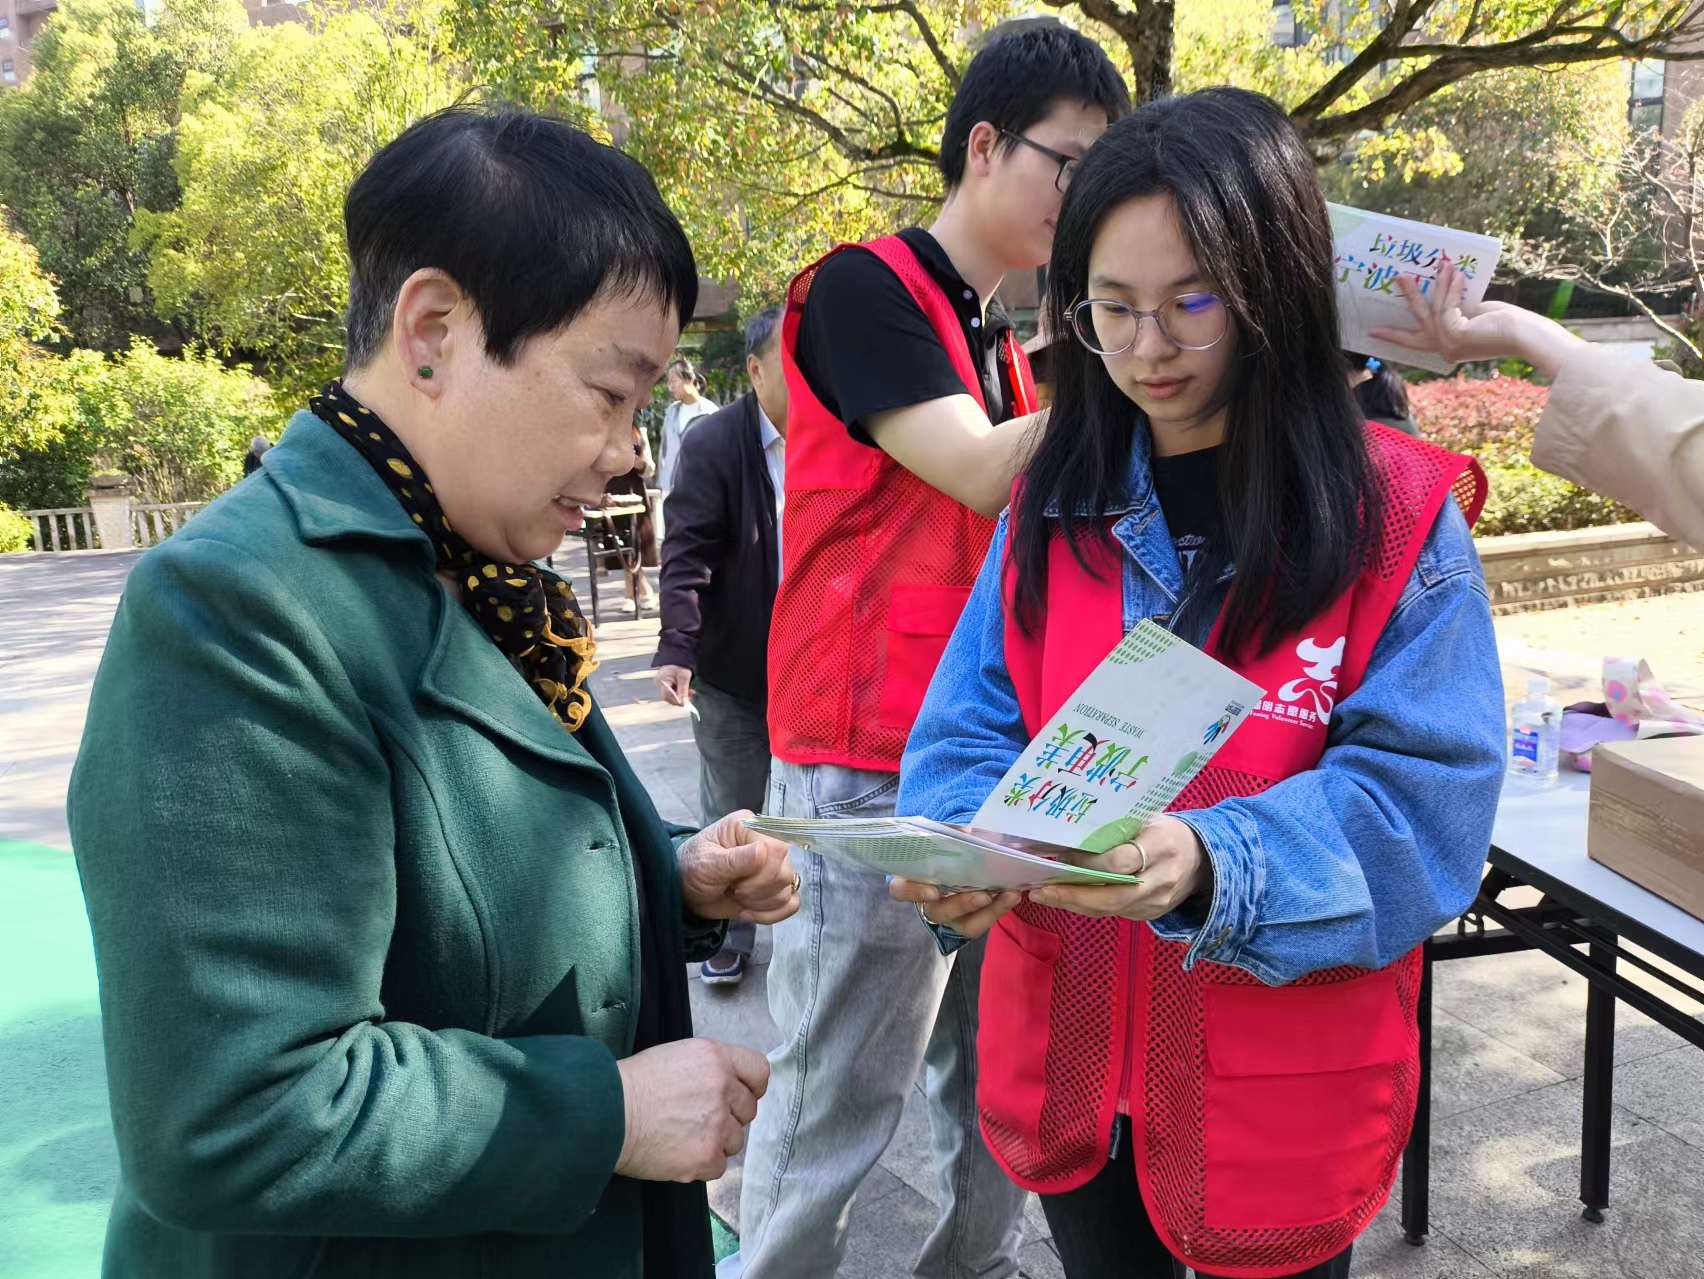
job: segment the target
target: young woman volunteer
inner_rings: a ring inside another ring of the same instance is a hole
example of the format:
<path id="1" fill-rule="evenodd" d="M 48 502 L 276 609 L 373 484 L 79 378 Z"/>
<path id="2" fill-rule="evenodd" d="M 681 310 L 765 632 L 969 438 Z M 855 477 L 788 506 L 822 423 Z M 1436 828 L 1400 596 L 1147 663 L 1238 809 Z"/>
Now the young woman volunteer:
<path id="1" fill-rule="evenodd" d="M 904 759 L 898 811 L 966 823 L 1020 750 L 1132 625 L 1151 617 L 1240 670 L 1266 691 L 1252 715 L 1173 808 L 1095 865 L 1142 876 L 1140 887 L 1053 887 L 1026 895 L 954 894 L 896 880 L 947 944 L 991 930 L 980 1002 L 978 1109 L 988 1146 L 1015 1181 L 1039 1192 L 1070 1279 L 1169 1275 L 1184 1263 L 1211 1277 L 1347 1276 L 1351 1243 L 1385 1201 L 1411 1122 L 1416 1093 L 1419 943 L 1471 901 L 1487 847 L 1502 772 L 1502 689 L 1487 596 L 1467 527 L 1483 500 L 1483 478 L 1472 461 L 1362 421 L 1342 376 L 1327 213 L 1310 157 L 1276 105 L 1244 90 L 1218 89 L 1151 103 L 1108 131 L 1084 160 L 1060 214 L 1049 301 L 1063 344 L 1053 414 L 936 675 Z"/>

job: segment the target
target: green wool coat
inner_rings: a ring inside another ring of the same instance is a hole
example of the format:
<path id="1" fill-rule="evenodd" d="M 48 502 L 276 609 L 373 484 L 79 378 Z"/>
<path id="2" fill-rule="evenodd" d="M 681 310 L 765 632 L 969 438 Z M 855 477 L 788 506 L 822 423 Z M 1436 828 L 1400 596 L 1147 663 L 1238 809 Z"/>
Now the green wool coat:
<path id="1" fill-rule="evenodd" d="M 70 793 L 70 826 L 96 947 L 113 1118 L 122 1170 L 105 1252 L 108 1279 L 379 1279 L 709 1276 L 712 1263 L 704 1186 L 647 1186 L 612 1174 L 626 1130 L 617 1059 L 631 1053 L 641 984 L 635 858 L 644 865 L 664 981 L 658 1011 L 667 1040 L 691 1035 L 684 963 L 713 952 L 722 930 L 683 915 L 673 841 L 596 709 L 578 734 L 568 734 L 435 576 L 431 547 L 364 460 L 325 423 L 301 413 L 258 472 L 137 563 L 118 611 L 96 682 Z"/>

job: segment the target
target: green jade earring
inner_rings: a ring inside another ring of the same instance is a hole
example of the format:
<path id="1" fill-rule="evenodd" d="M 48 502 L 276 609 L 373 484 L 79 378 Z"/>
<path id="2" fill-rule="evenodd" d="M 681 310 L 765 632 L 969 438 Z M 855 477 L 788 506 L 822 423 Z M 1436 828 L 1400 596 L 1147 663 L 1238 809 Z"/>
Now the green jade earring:
<path id="1" fill-rule="evenodd" d="M 430 379 L 433 375 L 433 369 L 431 366 L 423 365 L 417 368 L 418 375 L 423 379 Z"/>

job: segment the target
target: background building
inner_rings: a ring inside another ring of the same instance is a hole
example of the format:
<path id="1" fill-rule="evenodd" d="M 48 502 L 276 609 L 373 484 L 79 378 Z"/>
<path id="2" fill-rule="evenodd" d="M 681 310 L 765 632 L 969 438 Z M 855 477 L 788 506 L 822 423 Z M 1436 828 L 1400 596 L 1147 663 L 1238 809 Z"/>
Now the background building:
<path id="1" fill-rule="evenodd" d="M 16 87 L 27 79 L 31 68 L 30 47 L 58 6 L 58 0 L 0 0 L 0 87 Z M 299 6 L 286 0 L 242 0 L 254 25 L 269 25 L 281 22 L 303 20 Z M 146 13 L 157 7 L 158 0 L 137 0 L 138 8 Z"/>

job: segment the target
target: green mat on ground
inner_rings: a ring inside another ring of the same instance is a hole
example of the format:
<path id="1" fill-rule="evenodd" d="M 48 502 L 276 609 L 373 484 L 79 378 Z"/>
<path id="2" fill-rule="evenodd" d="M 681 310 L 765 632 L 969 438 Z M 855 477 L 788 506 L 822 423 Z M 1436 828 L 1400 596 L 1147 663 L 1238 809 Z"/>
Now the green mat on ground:
<path id="1" fill-rule="evenodd" d="M 116 1179 L 116 1154 L 110 1129 L 92 949 L 74 863 L 67 851 L 0 841 L 0 1051 L 0 1269 L 11 1279 L 90 1279 L 98 1273 L 107 1212 Z"/>
<path id="2" fill-rule="evenodd" d="M 738 1243 L 735 1234 L 712 1212 L 711 1223 L 715 1257 L 718 1262 L 737 1251 Z"/>
<path id="3" fill-rule="evenodd" d="M 0 841 L 0 1030 L 0 1271 L 9 1279 L 93 1279 L 98 1275 L 107 1214 L 117 1175 L 117 1160 L 109 1118 L 92 947 L 73 858 L 63 850 Z M 712 1230 L 718 1260 L 738 1247 L 732 1231 L 712 1215 Z"/>

